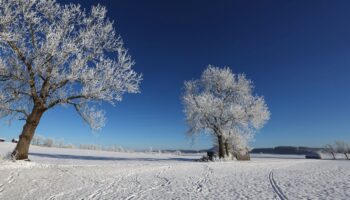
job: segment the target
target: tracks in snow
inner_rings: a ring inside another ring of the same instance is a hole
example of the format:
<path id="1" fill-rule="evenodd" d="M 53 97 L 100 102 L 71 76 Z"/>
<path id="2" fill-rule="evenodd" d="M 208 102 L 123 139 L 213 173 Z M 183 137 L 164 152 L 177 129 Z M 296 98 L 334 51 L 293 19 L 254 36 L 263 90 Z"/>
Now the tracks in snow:
<path id="1" fill-rule="evenodd" d="M 272 169 L 269 174 L 269 180 L 272 187 L 274 191 L 281 200 L 288 200 L 288 199 L 284 194 L 281 189 L 277 184 L 275 180 L 273 174 L 274 176 Z"/>
<path id="2" fill-rule="evenodd" d="M 171 180 L 162 175 L 163 173 L 171 168 L 170 164 L 169 166 L 163 166 L 164 169 L 157 174 L 156 173 L 155 178 L 159 179 L 161 183 L 154 186 L 138 192 L 132 194 L 128 196 L 125 200 L 131 200 L 136 198 L 141 200 L 144 195 L 145 194 L 151 191 L 164 187 L 168 186 L 172 184 Z M 140 182 L 137 183 L 140 184 Z"/>
<path id="3" fill-rule="evenodd" d="M 12 171 L 9 176 L 5 182 L 5 183 L 0 184 L 0 197 L 5 189 L 5 186 L 9 184 L 10 184 L 15 181 L 15 177 L 18 177 L 19 175 L 19 170 L 14 170 L 16 171 Z"/>
<path id="4" fill-rule="evenodd" d="M 210 180 L 210 175 L 213 174 L 213 169 L 208 166 L 209 165 L 204 165 L 204 173 L 203 178 L 196 182 L 195 184 L 195 188 L 197 192 L 202 192 L 204 187 L 205 187 L 205 183 L 206 185 Z"/>
<path id="5" fill-rule="evenodd" d="M 80 186 L 54 194 L 49 197 L 48 200 L 54 200 L 61 197 L 65 195 L 73 194 L 86 187 L 87 185 L 96 184 L 97 181 L 85 176 L 79 175 L 76 174 L 70 171 L 70 169 L 74 169 L 74 167 L 70 168 L 64 168 L 57 166 L 55 166 L 51 169 L 61 172 L 61 176 L 64 177 L 65 175 L 69 177 L 73 177 L 79 181 L 80 182 Z"/>
<path id="6" fill-rule="evenodd" d="M 99 188 L 89 195 L 88 199 L 101 199 L 103 195 L 105 195 L 109 193 L 114 192 L 113 190 L 118 184 L 122 184 L 124 180 L 130 177 L 135 176 L 136 182 L 138 182 L 138 177 L 136 173 L 140 170 L 138 167 L 137 169 L 133 169 L 127 172 L 125 176 L 114 176 L 111 178 L 105 183 L 101 185 L 100 183 L 98 186 Z"/>

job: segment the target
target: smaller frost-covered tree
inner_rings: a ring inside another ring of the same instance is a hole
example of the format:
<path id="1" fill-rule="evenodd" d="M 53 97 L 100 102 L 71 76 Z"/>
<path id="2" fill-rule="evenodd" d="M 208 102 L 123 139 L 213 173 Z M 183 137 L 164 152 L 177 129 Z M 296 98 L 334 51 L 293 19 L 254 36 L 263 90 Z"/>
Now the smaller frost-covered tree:
<path id="1" fill-rule="evenodd" d="M 350 159 L 350 156 L 349 158 L 350 154 L 350 145 L 348 142 L 346 145 L 345 154 L 348 160 Z"/>
<path id="2" fill-rule="evenodd" d="M 74 4 L 63 5 L 53 0 L 0 0 L 0 118 L 10 116 L 25 120 L 24 126 L 17 145 L 12 154 L 15 159 L 26 159 L 28 155 L 29 144 L 44 113 L 48 110 L 57 106 L 64 105 L 73 106 L 83 119 L 92 129 L 99 130 L 105 123 L 104 112 L 98 109 L 95 105 L 99 105 L 104 101 L 113 105 L 122 100 L 124 93 L 138 93 L 141 77 L 132 68 L 134 62 L 126 49 L 121 38 L 115 30 L 113 22 L 106 18 L 106 8 L 99 5 L 92 7 L 91 11 L 84 10 L 80 5 Z"/>
<path id="3" fill-rule="evenodd" d="M 326 144 L 324 148 L 325 152 L 330 153 L 332 155 L 333 159 L 336 159 L 335 155 L 336 149 L 333 145 L 330 144 Z"/>
<path id="4" fill-rule="evenodd" d="M 347 154 L 349 153 L 350 149 L 349 144 L 345 143 L 347 142 L 341 141 L 336 141 L 335 144 L 335 148 L 337 153 L 341 153 L 345 155 L 346 159 L 350 159 L 349 158 Z"/>
<path id="5" fill-rule="evenodd" d="M 237 140 L 236 134 L 240 134 L 240 138 L 245 138 L 247 133 L 252 137 L 255 131 L 263 126 L 270 117 L 270 113 L 263 97 L 253 95 L 253 85 L 251 81 L 246 78 L 244 74 L 233 74 L 229 67 L 221 68 L 210 65 L 202 74 L 199 80 L 185 81 L 185 91 L 183 97 L 184 110 L 186 117 L 186 121 L 189 127 L 188 134 L 192 135 L 200 133 L 208 133 L 212 134 L 216 137 L 219 150 L 219 157 L 224 158 L 228 156 L 225 152 L 225 142 L 230 140 L 231 144 L 235 144 L 235 142 L 242 142 L 235 145 L 241 145 L 244 140 Z"/>
<path id="6" fill-rule="evenodd" d="M 53 147 L 54 143 L 55 143 L 53 139 L 51 138 L 46 138 L 43 143 L 43 146 L 48 147 Z"/>
<path id="7" fill-rule="evenodd" d="M 31 141 L 31 144 L 34 145 L 39 146 L 43 144 L 44 139 L 45 138 L 39 135 L 34 135 Z"/>

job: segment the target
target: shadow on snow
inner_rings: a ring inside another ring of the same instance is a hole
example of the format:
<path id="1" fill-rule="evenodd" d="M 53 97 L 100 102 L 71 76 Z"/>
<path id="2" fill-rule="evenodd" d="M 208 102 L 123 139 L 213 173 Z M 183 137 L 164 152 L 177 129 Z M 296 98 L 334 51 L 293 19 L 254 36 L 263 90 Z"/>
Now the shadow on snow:
<path id="1" fill-rule="evenodd" d="M 86 160 L 90 160 L 99 161 L 97 160 L 104 161 L 178 161 L 193 162 L 197 159 L 189 158 L 137 158 L 139 157 L 133 158 L 111 157 L 99 156 L 91 156 L 77 155 L 57 154 L 34 153 L 29 153 L 29 155 L 33 156 L 50 158 L 63 159 L 69 159 Z"/>

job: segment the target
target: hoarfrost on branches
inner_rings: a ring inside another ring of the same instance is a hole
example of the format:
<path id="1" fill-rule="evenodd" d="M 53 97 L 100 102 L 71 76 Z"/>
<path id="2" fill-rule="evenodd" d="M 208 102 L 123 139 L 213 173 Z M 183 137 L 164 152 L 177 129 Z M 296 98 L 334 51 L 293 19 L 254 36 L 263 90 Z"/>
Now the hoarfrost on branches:
<path id="1" fill-rule="evenodd" d="M 53 0 L 49 1 L 45 0 L 0 0 L 0 117 L 12 115 L 25 120 L 30 114 L 35 106 L 39 106 L 43 111 L 58 105 L 73 105 L 86 122 L 94 129 L 100 129 L 105 122 L 104 113 L 95 107 L 86 107 L 92 104 L 97 105 L 104 101 L 112 104 L 121 101 L 124 93 L 138 93 L 141 76 L 132 69 L 134 62 L 124 45 L 123 41 L 114 28 L 113 22 L 106 18 L 106 8 L 100 5 L 92 7 L 91 11 L 87 11 L 75 4 L 62 5 Z"/>
<path id="2" fill-rule="evenodd" d="M 204 132 L 213 134 L 217 137 L 219 146 L 219 156 L 224 158 L 224 144 L 228 140 L 235 140 L 235 146 L 245 144 L 253 137 L 255 132 L 262 127 L 270 117 L 270 113 L 263 97 L 253 95 L 253 83 L 243 74 L 234 74 L 228 67 L 221 68 L 210 65 L 202 74 L 200 80 L 185 81 L 185 91 L 183 97 L 184 110 L 186 117 L 186 121 L 189 127 L 188 134 L 192 135 Z"/>

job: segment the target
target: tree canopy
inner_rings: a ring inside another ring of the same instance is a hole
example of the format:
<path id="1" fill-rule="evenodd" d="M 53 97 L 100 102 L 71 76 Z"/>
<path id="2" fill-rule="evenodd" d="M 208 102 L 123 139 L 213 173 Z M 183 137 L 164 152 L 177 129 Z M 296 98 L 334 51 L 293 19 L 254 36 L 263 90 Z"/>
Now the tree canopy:
<path id="1" fill-rule="evenodd" d="M 68 104 L 74 106 L 85 121 L 94 129 L 100 129 L 105 122 L 104 113 L 90 103 L 99 103 L 103 101 L 114 104 L 122 99 L 124 93 L 139 93 L 139 84 L 142 78 L 131 67 L 135 64 L 124 45 L 122 40 L 115 30 L 113 22 L 106 18 L 106 8 L 99 5 L 92 7 L 91 11 L 87 11 L 75 4 L 61 5 L 55 1 L 37 0 L 20 1 L 16 0 L 0 0 L 0 91 L 0 117 L 12 115 L 25 120 L 31 112 L 34 105 L 40 105 L 46 110 L 58 105 Z"/>

